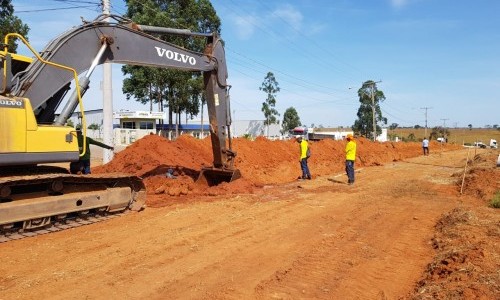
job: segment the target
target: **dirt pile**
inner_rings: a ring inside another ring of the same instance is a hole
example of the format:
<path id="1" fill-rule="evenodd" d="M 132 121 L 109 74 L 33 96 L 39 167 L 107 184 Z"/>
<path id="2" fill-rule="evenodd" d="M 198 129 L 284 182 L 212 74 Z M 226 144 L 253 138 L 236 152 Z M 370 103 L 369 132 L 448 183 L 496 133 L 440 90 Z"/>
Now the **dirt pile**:
<path id="1" fill-rule="evenodd" d="M 469 149 L 468 158 L 463 159 L 464 170 L 453 175 L 456 179 L 457 190 L 463 190 L 463 200 L 464 204 L 443 215 L 436 225 L 432 245 L 435 251 L 436 255 L 417 284 L 413 294 L 409 298 L 418 300 L 423 299 L 497 299 L 500 292 L 499 261 L 496 255 L 498 242 L 500 238 L 499 215 L 489 204 L 495 193 L 500 192 L 500 168 L 495 167 L 498 150 L 488 149 L 476 154 L 475 149 Z"/>
<path id="2" fill-rule="evenodd" d="M 496 192 L 500 191 L 500 168 L 495 167 L 498 154 L 498 150 L 488 149 L 490 150 L 484 150 L 480 153 L 475 155 L 471 154 L 474 157 L 469 158 L 468 168 L 466 170 L 466 174 L 463 188 L 464 194 L 476 197 L 489 202 L 493 197 Z M 463 172 L 459 175 L 463 177 Z M 461 186 L 462 181 L 458 181 Z"/>
<path id="3" fill-rule="evenodd" d="M 427 267 L 422 279 L 417 283 L 414 293 L 411 298 L 416 300 L 425 299 L 496 299 L 500 292 L 499 270 L 498 260 L 495 255 L 497 251 L 497 242 L 500 237 L 500 232 L 498 226 L 498 216 L 489 209 L 485 207 L 477 209 L 456 208 L 448 213 L 444 214 L 435 226 L 436 232 L 432 240 L 432 245 L 437 255 Z"/>
<path id="4" fill-rule="evenodd" d="M 286 183 L 294 181 L 300 174 L 298 155 L 298 145 L 295 140 L 277 141 L 272 141 L 265 138 L 258 138 L 254 140 L 239 138 L 233 140 L 233 148 L 237 153 L 235 164 L 242 174 L 242 179 L 229 183 L 225 183 L 215 187 L 197 186 L 195 182 L 201 168 L 212 164 L 212 151 L 210 138 L 199 140 L 185 134 L 173 142 L 155 135 L 149 135 L 139 140 L 121 152 L 117 153 L 114 159 L 107 164 L 93 169 L 93 173 L 102 173 L 117 172 L 133 174 L 145 178 L 146 187 L 149 195 L 148 200 L 149 205 L 160 202 L 167 203 L 172 200 L 165 196 L 202 195 L 210 195 L 252 193 L 253 189 L 260 186 Z M 422 150 L 420 143 L 375 143 L 362 138 L 357 140 L 358 148 L 356 168 L 378 165 L 421 155 Z M 313 177 L 323 176 L 343 172 L 344 168 L 344 141 L 324 140 L 309 143 L 313 154 L 308 163 Z M 431 152 L 458 149 L 457 145 L 441 145 L 436 143 L 430 145 Z M 175 179 L 169 178 L 165 175 L 170 168 L 174 171 Z"/>

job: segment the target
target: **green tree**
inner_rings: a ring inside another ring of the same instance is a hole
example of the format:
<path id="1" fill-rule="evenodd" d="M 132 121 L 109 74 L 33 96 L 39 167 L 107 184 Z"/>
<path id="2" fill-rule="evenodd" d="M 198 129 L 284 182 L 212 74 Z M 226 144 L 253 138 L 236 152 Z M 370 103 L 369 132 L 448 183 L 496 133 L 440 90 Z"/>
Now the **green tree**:
<path id="1" fill-rule="evenodd" d="M 472 130 L 472 126 L 473 128 L 472 124 L 469 124 L 468 126 L 469 130 Z"/>
<path id="2" fill-rule="evenodd" d="M 0 42 L 3 43 L 4 41 L 4 37 L 9 33 L 17 33 L 28 39 L 27 35 L 29 31 L 29 27 L 21 21 L 18 17 L 14 16 L 14 8 L 10 0 L 0 0 Z M 16 39 L 13 38 L 8 41 L 9 51 L 16 54 L 17 48 L 18 45 Z M 1 50 L 3 51 L 3 46 Z"/>
<path id="3" fill-rule="evenodd" d="M 439 126 L 433 128 L 430 134 L 429 139 L 437 139 L 438 137 L 442 137 L 447 138 L 451 135 L 450 131 L 446 128 Z"/>
<path id="4" fill-rule="evenodd" d="M 382 112 L 380 108 L 380 102 L 384 102 L 385 98 L 383 91 L 377 89 L 376 82 L 370 80 L 363 83 L 362 87 L 358 91 L 359 102 L 361 103 L 357 113 L 357 119 L 352 127 L 353 131 L 360 135 L 374 139 L 373 134 L 373 109 L 374 109 L 376 133 L 377 135 L 382 132 L 382 128 L 377 124 L 380 122 L 387 124 L 387 118 L 382 117 Z M 373 106 L 372 103 L 372 96 L 373 98 Z"/>
<path id="5" fill-rule="evenodd" d="M 124 66 L 121 71 L 127 76 L 124 81 L 123 91 L 128 99 L 133 99 L 144 104 L 148 103 L 152 111 L 154 102 L 158 105 L 158 109 L 162 112 L 164 107 L 168 107 L 169 124 L 173 125 L 175 113 L 175 123 L 179 124 L 181 120 L 180 114 L 184 112 L 191 117 L 198 114 L 200 110 L 199 106 L 204 100 L 202 93 L 203 89 L 203 82 L 201 78 L 201 72 L 190 72 L 174 69 L 161 69 L 152 67 L 132 66 Z M 127 6 L 126 16 L 139 24 L 154 26 L 187 29 L 194 32 L 213 33 L 220 33 L 221 22 L 209 0 L 126 0 Z M 202 52 L 206 46 L 206 39 L 168 34 L 154 34 L 161 39 L 191 51 Z M 196 83 L 199 87 L 193 87 Z"/>
<path id="6" fill-rule="evenodd" d="M 399 124 L 395 123 L 392 123 L 389 127 L 390 130 L 394 130 L 394 129 L 398 128 Z"/>
<path id="7" fill-rule="evenodd" d="M 289 107 L 284 113 L 283 117 L 281 134 L 284 134 L 290 130 L 294 128 L 302 125 L 300 119 L 299 115 L 294 107 Z"/>
<path id="8" fill-rule="evenodd" d="M 90 124 L 87 128 L 87 129 L 94 130 L 100 130 L 100 125 L 96 123 L 94 123 Z"/>
<path id="9" fill-rule="evenodd" d="M 264 80 L 264 81 L 259 89 L 267 94 L 267 99 L 263 102 L 261 110 L 264 114 L 265 119 L 264 124 L 267 128 L 267 136 L 269 136 L 269 126 L 272 124 L 279 124 L 277 117 L 279 114 L 275 108 L 276 102 L 276 95 L 280 90 L 279 85 L 274 76 L 273 72 L 268 72 Z"/>

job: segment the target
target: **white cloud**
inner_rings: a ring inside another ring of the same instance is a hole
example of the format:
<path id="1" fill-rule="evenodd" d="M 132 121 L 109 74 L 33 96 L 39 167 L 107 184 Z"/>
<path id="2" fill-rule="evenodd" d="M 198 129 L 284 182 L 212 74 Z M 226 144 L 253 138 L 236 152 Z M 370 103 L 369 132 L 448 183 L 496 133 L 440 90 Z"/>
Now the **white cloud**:
<path id="1" fill-rule="evenodd" d="M 252 36 L 255 31 L 256 18 L 250 15 L 242 17 L 239 16 L 235 17 L 234 17 L 235 31 L 239 39 L 246 40 L 252 37 Z"/>
<path id="2" fill-rule="evenodd" d="M 301 12 L 299 11 L 294 7 L 290 5 L 285 5 L 275 10 L 272 15 L 277 17 L 283 20 L 290 25 L 295 29 L 299 30 L 302 26 L 303 16 Z"/>

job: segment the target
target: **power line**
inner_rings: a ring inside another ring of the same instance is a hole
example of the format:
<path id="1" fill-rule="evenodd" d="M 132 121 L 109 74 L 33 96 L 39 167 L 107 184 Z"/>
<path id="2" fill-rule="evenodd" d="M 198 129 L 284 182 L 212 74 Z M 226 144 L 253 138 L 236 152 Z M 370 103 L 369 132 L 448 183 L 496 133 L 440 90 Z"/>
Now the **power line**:
<path id="1" fill-rule="evenodd" d="M 236 61 L 232 61 L 237 65 L 239 65 L 244 68 L 252 70 L 256 72 L 260 72 L 261 70 L 252 67 L 248 65 L 249 61 L 260 67 L 268 69 L 262 72 L 265 72 L 271 70 L 283 75 L 299 82 L 293 82 L 285 79 L 284 81 L 296 86 L 312 90 L 317 92 L 321 94 L 336 96 L 336 94 L 331 92 L 332 90 L 343 91 L 341 90 L 335 89 L 310 82 L 276 69 L 254 59 L 250 58 L 245 55 L 233 50 L 226 45 L 225 49 L 229 52 L 233 53 L 243 58 L 242 63 Z M 327 100 L 323 100 L 312 97 L 309 95 L 306 97 L 309 99 L 326 103 L 337 103 L 342 104 L 338 101 Z M 243 74 L 248 77 L 257 80 L 257 78 L 255 77 L 240 71 L 239 73 Z M 291 90 L 282 88 L 282 90 L 295 94 L 301 97 L 305 96 L 292 92 Z M 318 88 L 327 90 L 327 92 L 316 89 Z M 272 35 L 272 33 L 268 33 Z"/>
<path id="2" fill-rule="evenodd" d="M 308 86 L 301 84 L 288 81 L 289 82 L 295 85 L 306 88 L 311 89 L 312 89 L 311 86 L 313 86 L 321 88 L 327 90 L 335 90 L 340 91 L 340 90 L 327 87 L 314 83 L 309 82 L 297 77 L 288 74 L 268 66 L 251 58 L 249 58 L 242 54 L 227 48 L 227 46 L 226 45 L 226 49 L 231 52 L 241 56 L 247 59 L 243 62 L 245 63 L 240 63 L 241 66 L 247 68 L 251 69 L 248 65 L 248 61 L 251 61 L 258 65 L 265 67 L 267 71 L 271 70 L 290 78 L 304 83 L 310 86 Z M 321 93 L 332 95 L 337 95 L 335 94 L 330 92 L 318 91 Z M 260 71 L 261 70 L 257 70 L 252 68 L 252 70 L 256 71 Z"/>
<path id="3" fill-rule="evenodd" d="M 98 8 L 99 6 L 92 5 L 84 6 L 75 6 L 77 5 L 73 6 L 67 7 L 51 8 L 39 9 L 23 10 L 15 11 L 17 13 L 32 13 L 37 12 L 54 11 L 63 10 L 76 9 L 80 9 L 85 8 L 83 9 L 94 8 Z"/>
<path id="4" fill-rule="evenodd" d="M 328 60 L 318 60 L 316 55 L 313 53 L 311 54 L 310 50 L 303 47 L 287 37 L 281 33 L 271 28 L 269 29 L 264 25 L 259 24 L 261 23 L 251 21 L 247 18 L 239 13 L 241 6 L 232 0 L 229 0 L 235 8 L 231 11 L 244 20 L 248 23 L 258 28 L 272 37 L 278 39 L 285 40 L 292 45 L 294 46 L 289 48 L 292 49 L 299 53 L 300 56 L 304 56 L 304 54 L 308 54 L 307 56 L 311 58 L 314 63 L 323 68 L 327 65 L 329 65 L 331 69 L 336 71 L 345 76 L 346 74 L 336 66 L 332 65 Z"/>
<path id="5" fill-rule="evenodd" d="M 410 121 L 406 118 L 401 118 L 394 115 L 388 112 L 388 111 L 381 108 L 381 109 L 384 113 L 384 114 L 388 115 L 397 120 L 404 122 L 408 124 L 412 124 L 413 125 L 419 122 L 411 121 Z"/>
<path id="6" fill-rule="evenodd" d="M 102 4 L 101 1 L 86 1 L 70 0 L 51 0 L 55 2 L 71 3 L 75 3 L 82 4 L 82 3 L 89 4 L 93 4 L 100 5 Z"/>
<path id="7" fill-rule="evenodd" d="M 279 18 L 282 22 L 286 24 L 293 30 L 299 34 L 306 39 L 312 42 L 317 48 L 331 56 L 336 57 L 337 60 L 341 63 L 350 68 L 355 69 L 360 73 L 364 73 L 361 70 L 341 60 L 333 53 L 326 48 L 324 48 L 320 45 L 314 40 L 310 38 L 307 34 L 305 34 L 298 29 L 283 18 L 281 16 L 277 15 L 273 12 L 273 15 Z M 272 9 L 263 2 L 263 1 L 259 0 L 258 2 L 263 6 L 269 10 L 271 10 Z M 351 79 L 355 79 L 352 76 Z"/>
<path id="8" fill-rule="evenodd" d="M 308 103 L 310 104 L 300 106 L 300 107 L 316 105 L 318 102 L 323 103 L 333 103 L 339 105 L 348 105 L 352 104 L 350 99 L 345 101 L 344 103 L 342 99 L 336 100 L 326 100 L 317 98 L 310 95 L 311 94 L 305 95 L 301 94 L 280 86 L 280 90 L 288 92 L 288 93 L 296 95 L 300 97 L 309 100 L 313 100 L 317 102 L 315 103 Z M 256 79 L 252 76 L 239 70 L 235 69 L 235 71 L 245 76 L 255 80 Z"/>

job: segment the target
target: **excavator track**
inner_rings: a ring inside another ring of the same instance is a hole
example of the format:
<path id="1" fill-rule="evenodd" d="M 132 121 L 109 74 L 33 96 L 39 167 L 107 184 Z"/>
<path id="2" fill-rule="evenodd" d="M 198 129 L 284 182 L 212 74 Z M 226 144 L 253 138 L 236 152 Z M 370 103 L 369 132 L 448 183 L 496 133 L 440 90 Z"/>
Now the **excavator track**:
<path id="1" fill-rule="evenodd" d="M 59 231 L 82 226 L 91 224 L 110 219 L 118 217 L 128 213 L 128 210 L 123 212 L 113 213 L 108 213 L 97 215 L 98 214 L 91 215 L 87 217 L 82 217 L 68 218 L 63 221 L 52 224 L 45 228 L 41 228 L 35 229 L 28 231 L 17 231 L 3 232 L 0 236 L 0 243 L 2 243 L 14 240 L 19 240 L 25 238 L 46 234 Z"/>
<path id="2" fill-rule="evenodd" d="M 16 175 L 16 173 L 0 174 L 0 243 L 85 225 L 116 217 L 130 211 L 138 211 L 143 208 L 146 198 L 145 188 L 141 178 L 125 174 L 72 175 L 65 170 L 61 172 L 56 168 L 47 167 L 34 169 L 27 175 Z M 53 173 L 46 173 L 49 169 Z"/>

